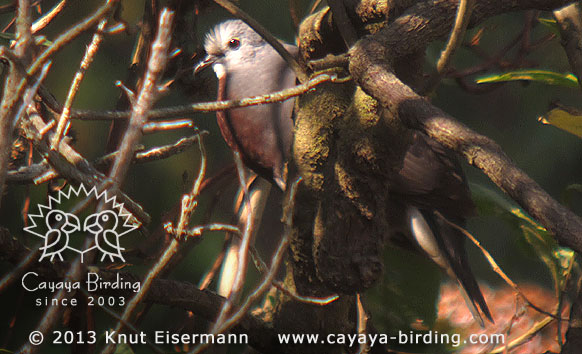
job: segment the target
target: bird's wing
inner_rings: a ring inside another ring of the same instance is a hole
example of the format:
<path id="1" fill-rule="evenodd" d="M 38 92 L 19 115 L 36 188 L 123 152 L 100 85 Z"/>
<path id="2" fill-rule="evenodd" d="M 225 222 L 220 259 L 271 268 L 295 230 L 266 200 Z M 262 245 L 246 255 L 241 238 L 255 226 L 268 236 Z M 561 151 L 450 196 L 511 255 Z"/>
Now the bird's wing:
<path id="1" fill-rule="evenodd" d="M 461 166 L 456 156 L 421 132 L 414 132 L 412 143 L 406 152 L 402 165 L 392 184 L 392 191 L 396 196 L 400 196 L 407 204 L 412 204 L 420 208 L 427 208 L 436 209 L 456 222 L 474 213 L 474 208 Z"/>
<path id="2" fill-rule="evenodd" d="M 120 247 L 118 234 L 114 231 L 110 230 L 107 230 L 103 232 L 103 238 L 108 245 L 116 250 L 120 250 L 124 248 Z"/>
<path id="3" fill-rule="evenodd" d="M 407 210 L 407 215 L 400 215 L 394 225 L 399 225 L 408 239 L 401 242 L 405 245 L 411 241 L 418 246 L 453 279 L 457 281 L 471 311 L 478 322 L 483 325 L 481 313 L 492 321 L 491 315 L 475 278 L 469 266 L 464 245 L 465 237 L 462 232 L 445 221 L 443 217 L 462 227 L 466 218 L 474 213 L 474 208 L 462 169 L 455 155 L 438 143 L 422 133 L 414 131 L 410 145 L 406 150 L 404 158 L 396 176 L 391 183 L 391 195 L 396 206 L 396 212 L 398 208 Z M 401 241 L 400 236 L 392 237 L 397 241 Z M 435 210 L 440 212 L 441 217 L 436 215 Z"/>
<path id="4" fill-rule="evenodd" d="M 59 242 L 61 238 L 61 231 L 59 230 L 51 230 L 46 233 L 45 237 L 45 245 L 40 248 L 43 249 L 48 249 L 53 247 L 57 245 Z M 54 240 L 50 243 L 46 243 L 47 242 L 54 237 Z"/>
<path id="5" fill-rule="evenodd" d="M 218 123 L 223 137 L 231 149 L 239 152 L 245 164 L 260 175 L 271 181 L 275 180 L 280 187 L 284 187 L 285 173 L 285 163 L 289 155 L 291 143 L 293 127 L 292 113 L 294 104 L 294 99 L 286 102 L 233 109 L 223 112 L 217 112 Z M 276 92 L 295 85 L 295 75 L 284 60 L 269 47 L 265 51 L 271 51 L 268 63 L 254 63 L 229 71 L 226 80 L 224 89 L 219 86 L 219 99 L 237 99 Z M 261 65 L 261 70 L 257 70 L 257 65 Z M 253 85 L 248 83 L 260 83 Z"/>

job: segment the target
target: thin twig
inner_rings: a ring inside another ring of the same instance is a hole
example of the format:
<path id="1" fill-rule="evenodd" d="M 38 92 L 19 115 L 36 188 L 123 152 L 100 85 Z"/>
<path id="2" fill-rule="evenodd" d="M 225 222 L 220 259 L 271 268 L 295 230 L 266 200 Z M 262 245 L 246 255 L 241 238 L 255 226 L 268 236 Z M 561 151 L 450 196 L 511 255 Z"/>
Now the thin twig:
<path id="1" fill-rule="evenodd" d="M 235 313 L 218 328 L 211 332 L 214 334 L 222 333 L 228 330 L 238 323 L 248 312 L 255 301 L 261 298 L 265 291 L 267 291 L 278 272 L 281 263 L 284 257 L 289 241 L 291 229 L 292 212 L 289 212 L 285 217 L 285 223 L 287 228 L 281 239 L 273 257 L 271 263 L 270 271 L 259 285 L 246 299 L 236 313 Z M 301 179 L 297 179 L 291 186 L 289 193 L 287 205 L 292 209 L 297 190 L 297 186 Z M 189 354 L 198 354 L 208 347 L 209 343 L 201 344 L 194 348 Z"/>
<path id="2" fill-rule="evenodd" d="M 200 236 L 205 232 L 216 231 L 221 231 L 239 234 L 241 233 L 240 229 L 236 226 L 227 224 L 215 223 L 198 226 L 188 230 L 184 230 L 180 235 L 187 238 L 196 238 Z M 177 235 L 179 231 L 168 224 L 165 228 L 166 232 L 170 234 Z"/>
<path id="3" fill-rule="evenodd" d="M 36 58 L 27 72 L 29 76 L 35 75 L 40 68 L 51 56 L 55 54 L 77 37 L 94 26 L 111 11 L 118 1 L 119 0 L 107 0 L 105 4 L 102 6 L 90 16 L 70 29 L 53 41 L 53 44 L 40 54 L 38 58 Z"/>
<path id="4" fill-rule="evenodd" d="M 199 289 L 202 290 L 206 289 L 210 285 L 217 273 L 225 258 L 226 253 L 229 248 L 230 237 L 225 237 L 222 248 L 209 270 L 203 278 L 199 282 Z"/>
<path id="5" fill-rule="evenodd" d="M 432 92 L 438 84 L 442 77 L 445 75 L 454 54 L 462 43 L 467 26 L 469 22 L 474 5 L 475 0 L 460 0 L 459 3 L 455 20 L 454 25 L 449 38 L 445 47 L 441 54 L 436 66 L 436 72 L 428 81 L 429 83 L 425 89 L 423 90 L 425 94 Z"/>
<path id="6" fill-rule="evenodd" d="M 323 74 L 317 76 L 305 83 L 297 86 L 276 92 L 259 96 L 234 100 L 209 102 L 152 110 L 146 114 L 149 119 L 164 119 L 188 115 L 199 112 L 211 112 L 243 107 L 281 102 L 308 92 L 324 82 L 335 82 L 339 79 L 334 75 Z M 118 112 L 113 111 L 107 112 L 86 111 L 80 110 L 73 110 L 71 113 L 71 119 L 88 120 L 103 120 L 128 119 L 130 115 L 128 111 Z M 55 104 L 56 102 L 43 94 L 43 99 L 49 104 L 50 108 L 59 113 L 63 110 L 61 107 Z"/>
<path id="7" fill-rule="evenodd" d="M 94 168 L 86 159 L 63 140 L 60 142 L 58 151 L 51 150 L 48 142 L 54 133 L 49 131 L 44 138 L 40 137 L 40 131 L 44 130 L 46 126 L 43 119 L 38 114 L 38 112 L 29 112 L 29 119 L 25 120 L 22 125 L 22 129 L 28 139 L 32 141 L 39 152 L 45 156 L 51 166 L 60 176 L 76 183 L 82 184 L 89 188 L 102 185 L 108 183 L 105 176 Z M 115 195 L 118 201 L 124 204 L 124 209 L 126 209 L 143 224 L 149 224 L 151 218 L 138 203 L 134 201 L 121 191 L 116 191 Z"/>
<path id="8" fill-rule="evenodd" d="M 277 280 L 273 280 L 272 285 L 281 291 L 292 299 L 299 302 L 307 304 L 321 306 L 325 306 L 339 299 L 339 295 L 335 294 L 325 297 L 321 297 L 303 296 L 288 288 L 281 281 Z"/>
<path id="9" fill-rule="evenodd" d="M 491 354 L 497 354 L 502 352 L 506 350 L 512 350 L 518 346 L 522 344 L 528 340 L 533 336 L 538 333 L 548 325 L 556 320 L 552 316 L 548 316 L 541 320 L 537 322 L 533 325 L 529 327 L 527 331 L 518 337 L 509 342 L 502 346 L 489 352 Z"/>
<path id="10" fill-rule="evenodd" d="M 103 38 L 103 31 L 107 23 L 107 19 L 103 19 L 100 23 L 94 35 L 90 44 L 86 50 L 79 69 L 75 75 L 72 83 L 71 83 L 63 109 L 59 119 L 56 132 L 51 142 L 51 150 L 55 150 L 64 134 L 66 135 L 65 129 L 68 125 L 72 105 L 78 91 L 81 83 L 87 70 L 91 64 Z"/>
<path id="11" fill-rule="evenodd" d="M 27 63 L 30 59 L 32 46 L 34 45 L 34 41 L 32 37 L 31 26 L 30 0 L 18 0 L 18 12 L 16 22 L 16 43 L 14 47 L 14 52 L 17 57 Z"/>
<path id="12" fill-rule="evenodd" d="M 207 135 L 208 131 L 202 131 L 196 135 L 180 139 L 176 143 L 153 148 L 146 151 L 140 151 L 135 153 L 132 163 L 145 163 L 153 161 L 156 161 L 170 157 L 180 153 L 184 151 L 195 143 L 198 139 L 200 135 Z M 101 167 L 109 165 L 116 158 L 119 153 L 118 151 L 106 155 L 98 159 L 94 163 L 95 167 Z"/>
<path id="13" fill-rule="evenodd" d="M 106 313 L 118 321 L 122 322 L 125 327 L 134 333 L 138 334 L 144 331 L 137 328 L 130 323 L 125 321 L 113 310 L 107 306 L 100 304 L 98 300 L 94 303 Z M 154 344 L 151 340 L 145 337 L 143 342 L 151 348 L 155 352 L 160 354 L 164 354 L 166 352 Z M 82 288 L 80 290 L 86 297 L 90 297 L 92 295 L 86 290 Z"/>
<path id="14" fill-rule="evenodd" d="M 156 38 L 153 43 L 143 84 L 133 109 L 128 130 L 125 134 L 119 149 L 119 154 L 110 172 L 110 178 L 115 182 L 114 189 L 118 189 L 124 178 L 134 154 L 135 145 L 141 136 L 141 130 L 147 118 L 145 113 L 152 107 L 159 94 L 158 84 L 165 67 L 168 57 L 169 47 L 171 40 L 171 30 L 174 13 L 165 8 L 160 14 Z M 129 321 L 135 309 L 147 293 L 152 282 L 176 252 L 179 244 L 175 238 L 168 247 L 161 258 L 147 275 L 139 292 L 128 303 L 122 315 L 122 321 L 118 322 L 114 331 L 117 335 L 123 330 L 123 323 Z M 115 343 L 109 343 L 101 352 L 109 354 L 115 350 Z M 183 199 L 183 207 L 186 202 L 186 198 Z M 201 143 L 200 135 L 197 142 Z"/>
<path id="15" fill-rule="evenodd" d="M 168 55 L 171 39 L 171 33 L 173 13 L 164 8 L 160 16 L 159 26 L 155 41 L 153 43 L 150 58 L 148 62 L 148 66 L 143 84 L 131 114 L 128 128 L 120 144 L 118 157 L 115 161 L 110 173 L 110 178 L 120 187 L 134 154 L 134 149 L 142 134 L 142 128 L 147 120 L 147 112 L 152 108 L 160 93 L 158 86 L 160 81 L 168 59 Z"/>
<path id="16" fill-rule="evenodd" d="M 39 176 L 45 174 L 52 169 L 44 159 L 42 162 L 37 164 L 33 164 L 29 166 L 23 166 L 15 170 L 8 171 L 6 182 L 9 184 L 28 184 L 33 183 L 33 180 Z"/>
<path id="17" fill-rule="evenodd" d="M 240 244 L 238 247 L 236 269 L 229 289 L 225 291 L 226 298 L 219 315 L 212 327 L 211 332 L 215 333 L 216 329 L 219 328 L 226 319 L 240 292 L 246 275 L 248 255 L 251 244 L 251 238 L 253 226 L 253 215 L 250 197 L 246 182 L 245 171 L 239 152 L 234 151 L 234 159 L 237 169 L 239 180 L 239 184 L 242 189 L 243 197 L 247 212 L 244 230 Z"/>
<path id="18" fill-rule="evenodd" d="M 357 33 L 347 13 L 343 0 L 328 0 L 327 2 L 332 12 L 333 19 L 348 49 L 356 42 L 358 38 Z"/>
<path id="19" fill-rule="evenodd" d="M 289 289 L 281 282 L 277 280 L 273 280 L 272 285 L 293 299 L 299 302 L 320 306 L 325 306 L 339 299 L 339 295 L 335 294 L 322 298 L 318 297 L 302 296 Z M 203 233 L 207 231 L 226 231 L 237 237 L 242 238 L 242 233 L 239 227 L 226 224 L 209 224 L 207 225 L 199 226 L 186 231 L 185 234 L 188 237 L 198 237 Z M 249 249 L 250 254 L 256 267 L 259 272 L 266 276 L 269 270 L 266 264 L 260 256 L 256 248 L 251 246 Z M 219 266 L 224 255 L 225 248 L 218 257 L 210 271 L 201 282 L 201 289 L 205 288 L 210 281 L 211 276 Z M 167 233 L 174 233 L 174 230 L 167 228 Z"/>
<path id="20" fill-rule="evenodd" d="M 190 194 L 183 196 L 180 216 L 177 228 L 174 230 L 171 223 L 165 225 L 166 230 L 171 230 L 174 234 L 174 238 L 170 243 L 159 260 L 152 268 L 144 280 L 139 291 L 128 303 L 121 318 L 125 321 L 128 321 L 136 307 L 145 297 L 154 280 L 170 261 L 178 251 L 180 243 L 179 240 L 182 236 L 186 227 L 191 214 L 197 205 L 196 199 L 199 194 L 201 185 L 205 175 L 206 169 L 206 154 L 201 135 L 198 140 L 198 144 L 201 152 L 201 158 L 199 172 L 198 176 L 194 183 Z M 115 348 L 115 344 L 109 344 L 102 353 L 107 354 L 112 352 Z M 123 323 L 119 321 L 114 332 L 119 333 L 123 328 Z"/>
<path id="21" fill-rule="evenodd" d="M 12 142 L 13 132 L 21 113 L 24 109 L 22 102 L 22 96 L 28 85 L 22 85 L 21 89 L 16 89 L 16 83 L 22 81 L 22 74 L 15 65 L 10 65 L 9 71 L 4 84 L 2 99 L 0 103 L 0 203 L 4 192 L 4 186 L 7 173 Z M 16 59 L 22 62 L 26 65 L 29 60 L 31 46 L 34 44 L 30 28 L 31 24 L 30 3 L 28 0 L 18 0 L 18 10 L 16 22 L 16 41 L 13 54 Z M 12 54 L 8 49 L 3 49 L 4 53 Z"/>
<path id="22" fill-rule="evenodd" d="M 477 246 L 481 252 L 485 257 L 491 266 L 492 270 L 496 273 L 510 286 L 519 294 L 530 307 L 539 312 L 552 318 L 556 319 L 563 320 L 559 315 L 553 314 L 544 310 L 531 302 L 519 288 L 516 283 L 512 281 L 509 277 L 502 269 L 494 259 L 492 255 L 487 251 L 473 235 L 463 228 L 457 225 L 446 218 L 439 212 L 435 210 L 435 213 L 440 219 L 456 229 L 461 232 Z"/>
<path id="23" fill-rule="evenodd" d="M 455 52 L 461 44 L 468 24 L 469 22 L 474 5 L 474 0 L 460 0 L 456 15 L 455 22 L 448 41 L 444 50 L 442 51 L 436 67 L 437 71 L 440 75 L 444 74 Z"/>
<path id="24" fill-rule="evenodd" d="M 33 34 L 45 28 L 62 10 L 63 10 L 66 4 L 67 0 L 61 0 L 61 2 L 54 6 L 50 11 L 45 14 L 40 18 L 33 24 L 31 29 Z"/>
<path id="25" fill-rule="evenodd" d="M 161 131 L 166 131 L 179 129 L 186 128 L 194 128 L 195 126 L 192 119 L 177 119 L 179 120 L 162 121 L 147 123 L 143 126 L 142 131 L 143 134 L 150 134 Z"/>
<path id="26" fill-rule="evenodd" d="M 290 0 L 289 3 L 289 13 L 292 20 L 295 28 L 298 28 L 301 22 L 301 17 L 299 13 L 301 2 L 300 0 Z"/>

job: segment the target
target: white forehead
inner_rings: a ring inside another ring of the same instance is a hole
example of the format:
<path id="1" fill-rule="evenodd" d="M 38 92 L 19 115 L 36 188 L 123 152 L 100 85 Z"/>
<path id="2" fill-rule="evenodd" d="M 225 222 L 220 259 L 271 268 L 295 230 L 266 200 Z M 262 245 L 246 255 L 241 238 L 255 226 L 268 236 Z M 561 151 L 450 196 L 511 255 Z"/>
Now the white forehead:
<path id="1" fill-rule="evenodd" d="M 236 19 L 237 20 L 228 20 L 217 25 L 206 34 L 204 45 L 205 50 L 209 54 L 215 54 L 224 53 L 228 48 L 228 42 L 232 39 L 239 39 L 243 45 L 253 45 L 257 46 L 262 45 L 263 39 L 251 28 L 247 24 L 240 20 Z"/>

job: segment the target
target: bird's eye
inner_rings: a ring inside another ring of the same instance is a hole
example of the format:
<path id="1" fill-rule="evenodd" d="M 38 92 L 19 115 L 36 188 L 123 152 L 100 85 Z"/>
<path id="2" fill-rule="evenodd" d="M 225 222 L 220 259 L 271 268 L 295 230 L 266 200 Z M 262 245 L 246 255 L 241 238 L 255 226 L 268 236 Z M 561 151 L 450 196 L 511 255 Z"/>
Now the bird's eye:
<path id="1" fill-rule="evenodd" d="M 232 38 L 228 43 L 229 48 L 234 49 L 238 49 L 240 45 L 240 40 L 237 38 Z"/>
<path id="2" fill-rule="evenodd" d="M 103 214 L 102 219 L 104 222 L 108 221 L 109 217 L 108 215 L 104 215 Z"/>
<path id="3" fill-rule="evenodd" d="M 60 221 L 62 220 L 63 216 L 59 214 L 57 214 L 55 218 L 57 220 L 55 221 Z"/>

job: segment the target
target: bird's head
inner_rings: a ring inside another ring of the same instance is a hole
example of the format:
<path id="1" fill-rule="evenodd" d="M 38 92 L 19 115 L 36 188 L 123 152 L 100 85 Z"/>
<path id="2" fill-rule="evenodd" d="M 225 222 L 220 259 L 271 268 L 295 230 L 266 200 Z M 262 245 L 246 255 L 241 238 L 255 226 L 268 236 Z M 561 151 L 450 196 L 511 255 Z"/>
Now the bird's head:
<path id="1" fill-rule="evenodd" d="M 94 234 L 100 233 L 104 230 L 107 224 L 107 229 L 114 230 L 117 226 L 118 221 L 117 216 L 112 210 L 106 210 L 99 213 L 93 214 L 87 217 L 84 224 L 84 230 L 90 232 Z"/>
<path id="2" fill-rule="evenodd" d="M 73 214 L 64 212 L 60 210 L 51 210 L 46 216 L 45 221 L 49 229 L 59 229 L 65 232 L 70 233 L 75 232 L 80 230 L 80 222 L 78 218 Z"/>
<path id="3" fill-rule="evenodd" d="M 206 67 L 211 65 L 219 78 L 235 65 L 243 65 L 248 62 L 250 64 L 254 62 L 256 65 L 256 54 L 268 45 L 254 30 L 241 20 L 229 20 L 219 24 L 209 31 L 205 38 L 204 46 L 207 56 L 204 60 L 195 67 L 194 72 L 196 73 Z"/>

